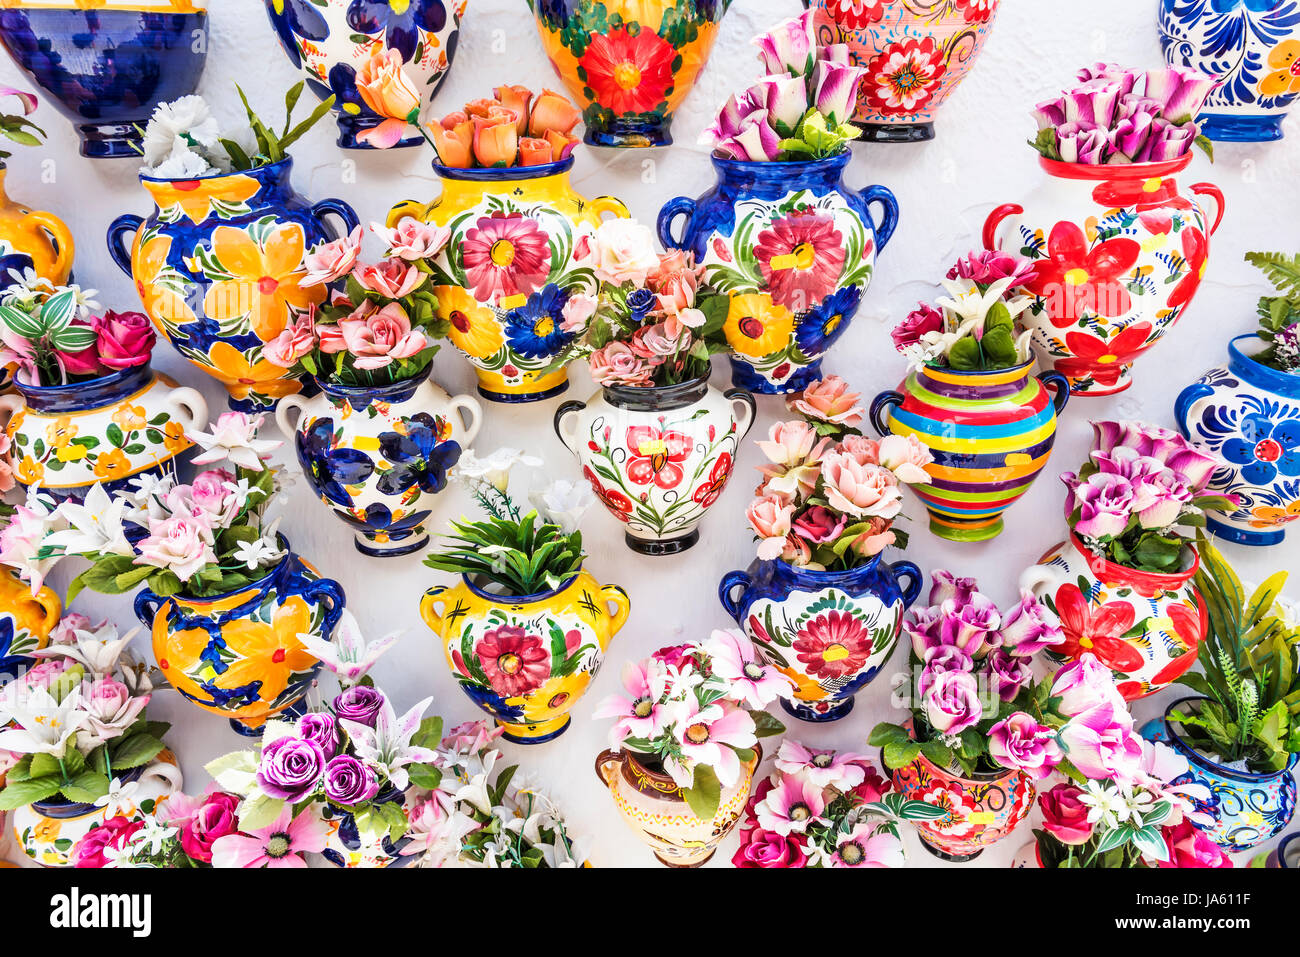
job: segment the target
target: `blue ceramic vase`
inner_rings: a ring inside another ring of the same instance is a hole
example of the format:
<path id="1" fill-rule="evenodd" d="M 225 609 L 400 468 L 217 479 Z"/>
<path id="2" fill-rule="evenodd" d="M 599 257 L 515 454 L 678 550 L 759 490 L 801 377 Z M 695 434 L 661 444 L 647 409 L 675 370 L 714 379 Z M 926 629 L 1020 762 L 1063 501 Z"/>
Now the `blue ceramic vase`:
<path id="1" fill-rule="evenodd" d="M 1211 796 L 1207 802 L 1196 802 L 1197 810 L 1214 818 L 1213 824 L 1199 827 L 1221 846 L 1230 851 L 1248 850 L 1272 838 L 1285 828 L 1294 815 L 1297 801 L 1297 784 L 1293 772 L 1300 755 L 1292 755 L 1286 769 L 1270 773 L 1257 773 L 1227 768 L 1199 752 L 1175 730 L 1169 715 L 1205 699 L 1186 697 L 1173 702 L 1167 707 L 1163 719 L 1153 719 L 1142 726 L 1141 733 L 1147 740 L 1164 742 L 1188 761 L 1190 771 L 1172 780 L 1171 785 L 1198 784 L 1210 789 Z"/>
<path id="2" fill-rule="evenodd" d="M 1210 531 L 1237 544 L 1264 546 L 1282 543 L 1287 524 L 1300 519 L 1300 374 L 1289 374 L 1260 363 L 1250 357 L 1266 345 L 1256 335 L 1249 334 L 1233 338 L 1228 345 L 1229 362 L 1210 370 L 1181 392 L 1175 401 L 1175 419 L 1183 436 L 1221 455 L 1228 464 L 1214 473 L 1208 488 L 1215 493 L 1238 495 L 1241 501 L 1235 511 L 1209 514 L 1207 521 Z"/>
<path id="3" fill-rule="evenodd" d="M 898 222 L 898 204 L 891 191 L 877 184 L 855 192 L 841 181 L 851 153 L 808 162 L 744 162 L 713 156 L 718 183 L 698 200 L 678 197 L 665 204 L 658 217 L 658 234 L 665 248 L 688 249 L 705 269 L 705 282 L 716 292 L 731 296 L 725 333 L 732 350 L 733 384 L 761 395 L 797 392 L 821 377 L 821 359 L 847 329 L 872 278 L 876 256 L 886 246 Z M 871 205 L 880 204 L 880 218 L 872 218 Z M 679 217 L 685 222 L 675 235 L 674 228 Z"/>
<path id="4" fill-rule="evenodd" d="M 94 158 L 138 157 L 141 133 L 156 106 L 195 92 L 209 48 L 207 12 L 184 0 L 147 0 L 93 9 L 74 9 L 72 4 L 38 0 L 12 0 L 0 12 L 0 41 L 18 66 L 50 97 L 56 108 L 76 126 L 83 156 Z"/>
<path id="5" fill-rule="evenodd" d="M 322 806 L 322 817 L 327 827 L 327 844 L 321 855 L 331 864 L 341 868 L 401 868 L 412 858 L 401 856 L 401 850 L 411 842 L 410 837 L 404 837 L 395 842 L 386 835 L 376 842 L 363 837 L 352 811 L 345 807 L 328 801 Z M 400 809 L 404 804 L 406 791 L 389 786 L 371 801 L 372 805 L 395 804 Z"/>
<path id="6" fill-rule="evenodd" d="M 816 571 L 799 568 L 781 560 L 756 560 L 747 571 L 732 571 L 723 576 L 719 590 L 720 601 L 770 663 L 795 683 L 794 697 L 781 701 L 786 711 L 804 721 L 823 722 L 841 719 L 852 710 L 855 693 L 877 676 L 896 646 L 904 612 L 917 600 L 923 578 L 916 565 L 907 561 L 884 563 L 878 555 L 848 571 Z"/>

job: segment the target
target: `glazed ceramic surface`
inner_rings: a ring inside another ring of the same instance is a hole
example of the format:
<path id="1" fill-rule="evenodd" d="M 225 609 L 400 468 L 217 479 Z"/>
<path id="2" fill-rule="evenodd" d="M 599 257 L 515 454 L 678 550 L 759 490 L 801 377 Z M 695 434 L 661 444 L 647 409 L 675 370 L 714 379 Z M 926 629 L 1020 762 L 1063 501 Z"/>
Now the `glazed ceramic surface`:
<path id="1" fill-rule="evenodd" d="M 833 721 L 845 717 L 853 707 L 854 695 L 877 676 L 896 647 L 903 614 L 919 596 L 923 577 L 912 562 L 883 563 L 878 555 L 849 571 L 827 572 L 797 568 L 781 560 L 756 560 L 747 571 L 732 571 L 723 576 L 719 590 L 720 601 L 770 663 L 795 683 L 794 698 L 782 700 L 783 707 L 798 719 L 816 722 Z"/>
<path id="2" fill-rule="evenodd" d="M 302 287 L 305 250 L 341 235 L 326 219 L 334 214 L 349 232 L 359 222 L 350 206 L 333 198 L 310 205 L 291 185 L 292 159 L 278 163 L 249 171 L 179 181 L 140 177 L 156 206 L 148 219 L 129 214 L 118 217 L 108 229 L 108 248 L 118 266 L 133 280 L 147 314 L 185 359 L 222 382 L 230 393 L 232 407 L 247 411 L 273 406 L 280 397 L 300 391 L 302 383 L 262 357 L 263 346 L 281 333 L 290 320 L 324 301 L 325 287 Z"/>
<path id="3" fill-rule="evenodd" d="M 232 726 L 242 734 L 257 735 L 266 720 L 299 704 L 319 670 L 320 662 L 307 652 L 297 636 L 307 633 L 330 641 L 346 602 L 339 583 L 321 577 L 316 570 L 289 550 L 287 541 L 280 539 L 287 556 L 261 580 L 248 587 L 222 596 L 199 599 L 179 595 L 163 598 L 146 588 L 135 596 L 136 616 L 151 630 L 154 658 L 172 687 L 200 708 L 230 718 Z"/>
<path id="4" fill-rule="evenodd" d="M 409 215 L 451 230 L 453 237 L 436 259 L 433 280 L 439 303 L 439 315 L 450 322 L 449 340 L 476 366 L 481 396 L 498 402 L 530 402 L 549 398 L 568 389 L 567 370 L 546 371 L 574 336 L 561 328 L 563 308 L 572 293 L 595 291 L 595 277 L 589 268 L 579 267 L 577 252 L 607 213 L 626 218 L 629 214 L 623 203 L 609 196 L 587 201 L 573 190 L 570 181 L 573 157 L 561 162 L 540 166 L 493 169 L 453 169 L 434 165 L 443 185 L 440 197 L 427 205 L 409 201 L 395 206 L 388 216 L 390 227 Z"/>
<path id="5" fill-rule="evenodd" d="M 915 822 L 918 835 L 926 848 L 942 859 L 957 861 L 971 860 L 988 847 L 1013 832 L 1028 815 L 1033 805 L 1036 787 L 1025 772 L 1013 771 L 967 777 L 938 767 L 921 754 L 917 759 L 904 767 L 891 770 L 891 776 L 896 790 L 906 799 L 923 801 L 945 810 L 946 816 L 932 820 Z"/>
<path id="6" fill-rule="evenodd" d="M 824 160 L 795 163 L 744 162 L 712 157 L 718 183 L 698 200 L 678 196 L 663 207 L 658 220 L 659 238 L 666 248 L 689 249 L 706 271 L 706 282 L 717 292 L 730 295 L 730 311 L 724 330 L 732 351 L 733 381 L 738 387 L 765 394 L 796 392 L 821 377 L 821 359 L 847 329 L 872 278 L 876 256 L 891 238 L 898 220 L 898 205 L 892 193 L 880 185 L 853 192 L 841 182 L 851 154 L 847 152 Z M 872 217 L 871 204 L 880 204 L 879 220 Z M 685 221 L 676 236 L 673 228 L 678 217 Z"/>
<path id="7" fill-rule="evenodd" d="M 554 591 L 534 596 L 512 597 L 488 593 L 466 579 L 451 587 L 439 586 L 429 589 L 421 599 L 420 614 L 441 643 L 454 679 L 477 706 L 495 718 L 506 739 L 522 744 L 538 744 L 559 737 L 571 723 L 569 712 L 598 671 L 610 642 L 626 621 L 631 604 L 623 589 L 615 585 L 602 586 L 587 571 L 581 571 Z"/>
<path id="8" fill-rule="evenodd" d="M 456 52 L 460 23 L 469 0 L 263 0 L 269 19 L 289 60 L 305 75 L 312 90 L 323 100 L 333 95 L 339 131 L 338 146 L 350 149 L 369 149 L 357 136 L 378 126 L 385 119 L 368 105 L 357 89 L 357 76 L 372 57 L 395 49 L 401 56 L 403 73 L 420 94 L 420 110 L 427 109 L 451 66 Z M 423 145 L 423 138 L 414 132 L 396 145 L 405 147 Z"/>
<path id="9" fill-rule="evenodd" d="M 59 622 L 62 611 L 62 604 L 57 594 L 48 587 L 42 587 L 34 597 L 29 584 L 21 580 L 11 568 L 0 568 L 0 686 L 36 663 L 30 653 L 47 646 L 49 633 Z"/>
<path id="10" fill-rule="evenodd" d="M 582 464 L 585 477 L 607 510 L 625 525 L 628 546 L 644 554 L 665 555 L 681 552 L 699 541 L 698 523 L 723 493 L 733 470 L 738 446 L 751 427 L 755 412 L 754 396 L 742 390 L 717 391 L 706 378 L 673 386 L 650 388 L 609 387 L 594 395 L 587 403 L 567 402 L 558 409 L 554 421 L 556 433 Z"/>
<path id="11" fill-rule="evenodd" d="M 1231 142 L 1258 142 L 1282 139 L 1282 122 L 1300 91 L 1300 4 L 1294 0 L 1161 0 L 1157 8 L 1159 36 L 1166 61 L 1175 66 L 1189 67 L 1222 80 L 1210 95 L 1197 119 L 1202 133 L 1213 140 Z"/>
<path id="12" fill-rule="evenodd" d="M 157 105 L 195 92 L 208 51 L 208 18 L 203 4 L 180 0 L 106 0 L 74 3 L 67 0 L 6 0 L 0 10 L 0 41 L 14 61 L 76 127 L 83 156 L 95 158 L 138 158 L 142 131 Z"/>
<path id="13" fill-rule="evenodd" d="M 407 859 L 400 856 L 400 849 L 410 843 L 410 838 L 399 839 L 395 844 L 386 837 L 375 841 L 361 834 L 353 814 L 344 808 L 326 801 L 322 807 L 322 815 L 327 827 L 327 843 L 322 855 L 329 863 L 341 868 L 372 868 L 401 867 Z M 400 808 L 405 799 L 405 792 L 390 788 L 373 799 L 375 804 L 395 804 Z"/>
<path id="14" fill-rule="evenodd" d="M 693 813 L 673 779 L 662 771 L 647 768 L 634 752 L 606 750 L 597 756 L 595 767 L 597 776 L 606 787 L 624 820 L 652 850 L 659 861 L 670 867 L 698 867 L 710 859 L 723 839 L 732 831 L 742 815 L 750 794 L 754 773 L 762 759 L 761 745 L 755 745 L 753 757 L 743 763 L 736 784 L 721 789 L 718 810 L 711 819 L 703 819 Z"/>
<path id="15" fill-rule="evenodd" d="M 1069 540 L 1054 547 L 1020 577 L 1020 588 L 1028 589 L 1059 617 L 1066 641 L 1052 652 L 1070 661 L 1089 651 L 1116 674 L 1117 688 L 1128 702 L 1147 696 L 1167 686 L 1193 666 L 1208 625 L 1208 609 L 1192 581 L 1201 561 L 1193 548 L 1187 547 L 1181 572 L 1162 575 L 1130 569 L 1090 552 L 1073 534 Z"/>
<path id="16" fill-rule="evenodd" d="M 152 764 L 121 775 L 123 782 L 137 782 L 137 788 L 126 806 L 119 806 L 111 816 L 105 808 L 89 803 L 76 803 L 63 800 L 40 802 L 21 807 L 11 813 L 10 821 L 17 848 L 35 862 L 45 867 L 60 868 L 72 866 L 71 853 L 75 844 L 108 818 L 118 814 L 133 819 L 153 816 L 172 794 L 179 792 L 183 786 L 183 777 L 173 755 L 164 749 Z"/>
<path id="17" fill-rule="evenodd" d="M 413 379 L 383 387 L 358 387 L 318 381 L 322 393 L 311 399 L 287 395 L 276 408 L 276 420 L 283 434 L 293 437 L 299 461 L 311 490 L 355 531 L 357 550 L 374 557 L 399 556 L 423 549 L 430 542 L 427 530 L 451 469 L 476 436 L 484 416 L 476 399 L 463 395 L 452 398 L 428 380 L 429 369 Z M 293 411 L 300 413 L 294 426 Z"/>
<path id="18" fill-rule="evenodd" d="M 1025 286 L 1038 300 L 1019 320 L 1033 332 L 1033 346 L 1042 364 L 1068 376 L 1075 395 L 1105 396 L 1129 388 L 1132 363 L 1166 335 L 1192 304 L 1208 263 L 1211 236 L 1223 218 L 1223 194 L 1211 183 L 1196 183 L 1183 191 L 1175 178 L 1191 163 L 1191 153 L 1173 162 L 1118 165 L 1071 164 L 1040 158 L 1045 178 L 1020 204 L 1003 205 L 991 213 L 984 227 L 984 246 L 1030 257 L 1036 263 L 1037 277 Z M 1203 197 L 1213 199 L 1213 219 L 1207 211 Z"/>
<path id="19" fill-rule="evenodd" d="M 1197 810 L 1214 818 L 1210 826 L 1196 825 L 1221 846 L 1231 851 L 1249 850 L 1272 838 L 1285 829 L 1294 816 L 1297 802 L 1297 786 L 1294 770 L 1300 757 L 1293 754 L 1286 769 L 1272 773 L 1256 773 L 1241 769 L 1229 768 L 1196 750 L 1179 733 L 1170 717 L 1175 710 L 1185 712 L 1200 699 L 1188 697 L 1168 705 L 1163 720 L 1153 720 L 1142 727 L 1141 732 L 1148 740 L 1164 741 L 1189 761 L 1189 771 L 1174 780 L 1171 785 L 1198 784 L 1210 789 L 1211 795 L 1207 802 L 1196 801 Z"/>
<path id="20" fill-rule="evenodd" d="M 1021 497 L 1046 465 L 1056 438 L 1057 418 L 1069 399 L 1069 382 L 1057 371 L 1032 375 L 1033 360 L 1011 369 L 992 372 L 968 372 L 928 366 L 912 372 L 897 391 L 880 393 L 871 405 L 871 419 L 880 435 L 914 436 L 932 451 L 935 461 L 925 468 L 932 481 L 910 487 L 930 512 L 930 529 L 936 536 L 953 541 L 981 541 L 996 537 L 1004 530 L 1003 513 Z"/>
<path id="21" fill-rule="evenodd" d="M 583 110 L 588 144 L 626 148 L 666 146 L 673 142 L 670 129 L 674 113 L 691 90 L 712 50 L 719 24 L 732 0 L 526 0 L 536 19 L 544 50 L 560 79 Z"/>
<path id="22" fill-rule="evenodd" d="M 1246 334 L 1228 342 L 1229 361 L 1212 369 L 1180 393 L 1175 403 L 1175 418 L 1182 435 L 1222 456 L 1228 464 L 1215 472 L 1208 487 L 1216 493 L 1238 495 L 1241 503 L 1233 512 L 1214 513 L 1206 519 L 1211 532 L 1243 545 L 1270 545 L 1283 542 L 1286 526 L 1300 518 L 1300 374 L 1290 374 L 1262 365 L 1251 357 L 1265 346 L 1254 334 Z"/>
<path id="23" fill-rule="evenodd" d="M 854 119 L 864 128 L 864 142 L 917 142 L 934 138 L 933 121 L 937 110 L 969 73 L 991 30 L 1000 0 L 804 0 L 804 6 L 817 9 L 816 24 L 819 45 L 848 44 L 851 62 L 867 70 L 858 89 L 858 104 Z"/>
<path id="24" fill-rule="evenodd" d="M 56 286 L 67 282 L 71 274 L 75 252 L 75 242 L 67 225 L 53 213 L 33 210 L 9 198 L 4 189 L 7 171 L 0 168 L 0 293 L 15 284 L 10 270 L 22 273 L 29 269 Z"/>
<path id="25" fill-rule="evenodd" d="M 56 498 L 81 498 L 97 482 L 111 492 L 125 487 L 129 478 L 144 472 L 175 475 L 181 464 L 177 457 L 194 447 L 185 434 L 207 426 L 207 403 L 195 389 L 181 387 L 146 364 L 99 378 L 60 386 L 29 386 L 16 382 L 16 393 L 0 396 L 0 420 L 10 438 L 16 478 L 22 485 L 43 489 Z"/>

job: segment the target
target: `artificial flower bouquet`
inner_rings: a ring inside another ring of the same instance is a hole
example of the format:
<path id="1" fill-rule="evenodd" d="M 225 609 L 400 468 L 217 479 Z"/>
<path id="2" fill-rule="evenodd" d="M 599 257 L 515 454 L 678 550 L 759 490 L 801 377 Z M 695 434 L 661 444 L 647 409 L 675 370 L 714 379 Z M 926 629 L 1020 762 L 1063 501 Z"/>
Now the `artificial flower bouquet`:
<path id="1" fill-rule="evenodd" d="M 1128 69 L 1115 64 L 1098 63 L 1076 74 L 1080 85 L 1036 106 L 1034 113 L 1040 130 L 1031 144 L 1047 159 L 1088 165 L 1169 162 L 1185 156 L 1195 143 L 1211 154 L 1211 142 L 1201 134 L 1195 118 L 1219 81 L 1188 68 L 1170 67 L 1146 71 Z"/>
<path id="2" fill-rule="evenodd" d="M 201 795 L 193 797 L 180 793 L 173 794 L 150 816 L 144 818 L 115 815 L 94 826 L 73 847 L 70 856 L 76 868 L 209 868 L 214 866 L 214 847 L 223 837 L 248 838 L 252 836 L 241 832 L 237 812 L 239 798 L 213 784 Z M 233 844 L 228 842 L 221 847 L 223 856 Z"/>
<path id="3" fill-rule="evenodd" d="M 539 166 L 568 159 L 580 141 L 572 132 L 581 119 L 581 113 L 566 97 L 546 88 L 538 95 L 522 85 L 495 87 L 493 99 L 478 99 L 430 124 L 428 134 L 437 154 L 439 165 L 450 168 L 502 168 Z"/>
<path id="4" fill-rule="evenodd" d="M 703 642 L 693 641 L 661 649 L 645 660 L 625 664 L 622 675 L 625 693 L 612 695 L 599 704 L 593 717 L 615 719 L 608 738 L 613 752 L 634 751 L 647 769 L 666 773 L 677 784 L 693 815 L 708 821 L 717 813 L 721 791 L 738 783 L 744 762 L 754 759 L 757 739 L 784 732 L 784 725 L 762 709 L 793 690 L 790 680 L 764 661 L 743 632 L 718 630 Z"/>
<path id="5" fill-rule="evenodd" d="M 1067 488 L 1066 513 L 1070 530 L 1089 549 L 1127 568 L 1158 573 L 1174 573 L 1184 566 L 1191 542 L 1182 528 L 1205 525 L 1205 511 L 1230 511 L 1238 506 L 1236 496 L 1203 494 L 1215 470 L 1225 464 L 1215 453 L 1191 443 L 1175 432 L 1136 421 L 1093 421 L 1094 439 L 1089 459 L 1076 473 L 1066 471 L 1061 477 Z"/>
<path id="6" fill-rule="evenodd" d="M 934 820 L 946 814 L 943 809 L 923 801 L 904 799 L 864 755 L 809 748 L 798 742 L 786 738 L 777 753 L 773 772 L 758 784 L 747 805 L 738 848 L 731 862 L 741 868 L 868 868 L 905 866 L 904 848 L 898 828 L 899 820 Z"/>
<path id="7" fill-rule="evenodd" d="M 934 305 L 923 303 L 890 332 L 896 349 L 916 366 L 928 365 L 962 371 L 995 371 L 1013 368 L 1031 359 L 1030 332 L 1017 326 L 1017 318 L 1033 305 L 1034 298 L 1019 291 L 1036 276 L 1034 264 L 1026 258 L 996 251 L 974 251 L 954 264 L 942 284 L 950 295 L 938 298 Z"/>
<path id="8" fill-rule="evenodd" d="M 633 220 L 615 219 L 602 223 L 591 236 L 582 238 L 576 254 L 579 267 L 591 269 L 596 281 L 595 295 L 576 293 L 565 303 L 563 328 L 576 337 L 550 368 L 557 370 L 576 358 L 585 358 L 594 382 L 602 387 L 617 386 L 644 387 L 672 385 L 708 376 L 711 356 L 730 350 L 722 330 L 728 311 L 728 297 L 701 294 L 703 267 L 695 265 L 693 253 L 681 251 L 657 253 L 653 231 Z"/>
<path id="9" fill-rule="evenodd" d="M 35 111 L 38 105 L 38 98 L 30 92 L 8 87 L 0 87 L 0 99 L 12 96 L 18 99 L 21 109 L 21 113 L 0 112 L 0 135 L 14 144 L 25 146 L 39 146 L 46 132 L 27 118 Z M 0 170 L 7 168 L 7 161 L 12 153 L 0 147 Z"/>
<path id="10" fill-rule="evenodd" d="M 902 485 L 930 481 L 924 467 L 933 461 L 931 453 L 913 437 L 888 436 L 878 441 L 866 438 L 857 427 L 863 415 L 860 399 L 839 376 L 828 376 L 787 399 L 787 407 L 802 419 L 773 424 L 767 440 L 757 442 L 768 462 L 761 469 L 764 479 L 746 513 L 758 541 L 758 557 L 767 560 L 781 559 L 793 565 L 816 570 L 846 570 L 864 563 L 890 546 L 906 547 L 907 533 L 892 526 L 902 511 Z"/>
<path id="11" fill-rule="evenodd" d="M 1267 348 L 1251 357 L 1255 361 L 1285 373 L 1300 376 L 1300 255 L 1294 254 L 1251 252 L 1246 255 L 1246 260 L 1260 269 L 1277 286 L 1278 296 L 1262 296 L 1257 307 L 1260 320 L 1258 336 L 1268 344 Z"/>
<path id="12" fill-rule="evenodd" d="M 861 131 L 850 123 L 855 108 L 858 85 L 866 70 L 850 64 L 847 44 L 818 47 L 814 28 L 815 10 L 809 10 L 799 16 L 783 22 L 753 40 L 767 74 L 747 90 L 730 97 L 713 124 L 702 133 L 699 143 L 713 147 L 717 155 L 736 160 L 756 162 L 790 162 L 822 159 L 843 153 Z"/>

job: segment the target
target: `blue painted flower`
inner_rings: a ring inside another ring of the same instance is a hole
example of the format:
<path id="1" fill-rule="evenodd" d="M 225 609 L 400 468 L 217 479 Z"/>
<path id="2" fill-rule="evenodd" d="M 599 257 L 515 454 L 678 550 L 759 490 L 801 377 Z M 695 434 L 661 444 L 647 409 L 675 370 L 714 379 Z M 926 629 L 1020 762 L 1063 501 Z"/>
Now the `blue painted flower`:
<path id="1" fill-rule="evenodd" d="M 402 541 L 410 537 L 432 515 L 430 510 L 417 511 L 394 521 L 391 510 L 381 502 L 369 506 L 364 510 L 362 519 L 358 519 L 349 514 L 342 516 L 348 523 L 363 532 L 372 533 L 385 532 L 391 541 Z"/>
<path id="2" fill-rule="evenodd" d="M 1241 436 L 1226 441 L 1222 448 L 1223 457 L 1232 464 L 1241 466 L 1240 473 L 1243 480 L 1255 485 L 1265 485 L 1273 481 L 1279 473 L 1286 476 L 1300 476 L 1300 419 L 1286 419 L 1276 422 L 1261 414 L 1243 415 L 1240 427 Z"/>
<path id="3" fill-rule="evenodd" d="M 516 721 L 524 717 L 524 710 L 522 705 L 510 705 L 488 685 L 481 685 L 466 681 L 461 681 L 460 686 L 477 706 L 503 721 Z"/>
<path id="4" fill-rule="evenodd" d="M 352 507 L 352 498 L 346 487 L 363 484 L 375 470 L 374 462 L 366 454 L 353 449 L 337 448 L 333 419 L 316 420 L 306 434 L 299 433 L 296 442 L 299 460 L 314 489 L 328 501 L 346 507 Z"/>
<path id="5" fill-rule="evenodd" d="M 821 355 L 832 346 L 848 327 L 850 321 L 857 312 L 861 298 L 861 289 L 857 286 L 850 286 L 834 292 L 800 320 L 795 332 L 796 341 L 801 352 L 810 357 Z"/>
<path id="6" fill-rule="evenodd" d="M 520 355 L 532 358 L 547 358 L 558 354 L 573 339 L 573 334 L 564 331 L 562 327 L 564 307 L 569 299 L 569 293 L 555 284 L 550 284 L 529 296 L 525 304 L 507 313 L 504 319 L 506 337 L 509 345 Z"/>
<path id="7" fill-rule="evenodd" d="M 427 493 L 436 493 L 445 488 L 447 481 L 446 473 L 460 458 L 461 448 L 456 441 L 442 441 L 441 432 L 446 423 L 424 412 L 414 416 L 401 418 L 406 432 L 383 432 L 379 437 L 380 450 L 390 467 L 381 473 L 375 487 L 385 495 L 400 495 L 417 486 Z"/>
<path id="8" fill-rule="evenodd" d="M 272 0 L 268 8 L 272 24 L 292 62 L 297 67 L 302 65 L 298 44 L 298 37 L 317 42 L 325 40 L 329 34 L 329 27 L 316 5 L 307 0 Z"/>
<path id="9" fill-rule="evenodd" d="M 420 30 L 436 33 L 447 24 L 447 12 L 443 0 L 352 0 L 347 12 L 347 23 L 355 32 L 373 35 L 383 32 L 386 36 L 386 45 L 401 52 L 404 62 L 412 61 L 420 44 Z"/>

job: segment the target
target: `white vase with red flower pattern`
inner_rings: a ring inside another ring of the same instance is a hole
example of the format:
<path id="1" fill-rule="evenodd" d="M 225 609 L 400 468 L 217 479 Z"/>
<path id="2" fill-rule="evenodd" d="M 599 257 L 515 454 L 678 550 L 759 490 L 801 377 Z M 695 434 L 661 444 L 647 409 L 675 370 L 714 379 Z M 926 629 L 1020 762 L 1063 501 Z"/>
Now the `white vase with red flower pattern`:
<path id="1" fill-rule="evenodd" d="M 1211 236 L 1217 229 L 1224 213 L 1224 195 L 1211 183 L 1196 183 L 1184 189 L 1175 178 L 1191 163 L 1191 153 L 1168 162 L 1090 165 L 1039 159 L 1047 178 L 1020 203 L 1000 206 L 987 217 L 983 236 L 985 247 L 1030 257 L 1038 275 L 1025 287 L 1037 300 L 1019 319 L 1033 334 L 1033 345 L 1041 364 L 1069 377 L 1073 395 L 1106 396 L 1129 388 L 1133 362 L 1164 337 L 1192 304 L 1208 263 Z"/>
<path id="2" fill-rule="evenodd" d="M 692 547 L 699 539 L 698 527 L 706 512 L 718 501 L 733 471 L 737 449 L 753 423 L 756 405 L 753 395 L 741 388 L 720 392 L 704 377 L 673 385 L 649 387 L 609 386 L 586 402 L 567 401 L 555 412 L 554 427 L 562 442 L 577 456 L 595 493 L 611 514 L 625 525 L 628 546 L 646 555 L 673 555 Z"/>
<path id="3" fill-rule="evenodd" d="M 1193 666 L 1208 625 L 1208 609 L 1193 581 L 1201 560 L 1193 546 L 1186 546 L 1179 572 L 1155 573 L 1128 568 L 1090 550 L 1073 532 L 1068 540 L 1052 548 L 1020 577 L 1020 588 L 1029 590 L 1059 617 L 1066 641 L 1050 650 L 1052 654 L 1072 661 L 1089 651 L 1115 673 L 1119 692 L 1130 701 L 1148 696 L 1168 686 Z"/>

